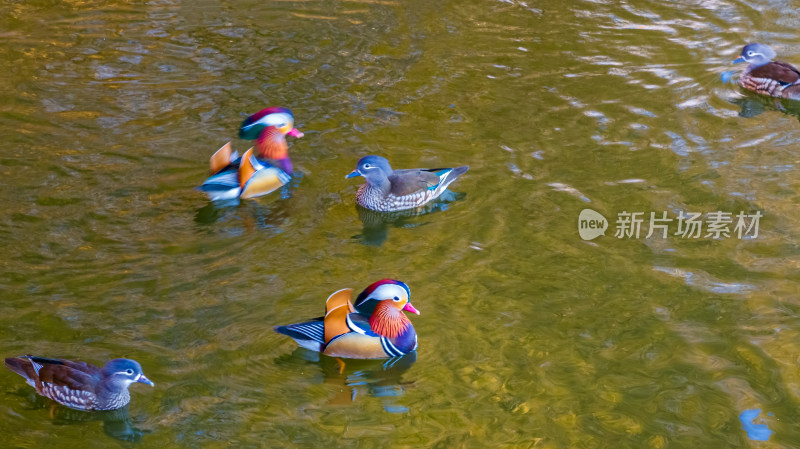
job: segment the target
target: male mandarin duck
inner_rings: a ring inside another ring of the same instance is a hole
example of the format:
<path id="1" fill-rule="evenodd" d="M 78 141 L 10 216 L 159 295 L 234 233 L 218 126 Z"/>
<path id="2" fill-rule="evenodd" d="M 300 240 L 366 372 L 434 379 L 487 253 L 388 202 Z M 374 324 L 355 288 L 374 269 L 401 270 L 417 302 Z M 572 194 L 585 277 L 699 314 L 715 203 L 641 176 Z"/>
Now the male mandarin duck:
<path id="1" fill-rule="evenodd" d="M 342 289 L 330 295 L 326 301 L 326 315 L 306 322 L 274 327 L 277 332 L 290 336 L 302 347 L 313 351 L 317 351 L 329 356 L 360 359 L 372 359 L 398 357 L 416 350 L 418 345 L 416 332 L 412 324 L 402 311 L 419 314 L 410 301 L 410 289 L 405 283 L 396 280 L 386 279 L 372 284 L 359 294 L 354 305 L 350 301 L 352 289 Z"/>
<path id="2" fill-rule="evenodd" d="M 285 136 L 289 135 L 296 138 L 303 137 L 303 133 L 293 127 L 294 119 L 291 110 L 281 107 L 270 107 L 250 116 L 242 122 L 239 132 L 239 138 L 256 141 L 256 145 L 245 152 L 241 159 L 229 141 L 210 158 L 210 168 L 212 175 L 198 188 L 207 193 L 212 201 L 240 198 L 252 198 L 267 194 L 281 187 L 289 181 L 294 171 L 288 153 L 288 147 Z"/>
<path id="3" fill-rule="evenodd" d="M 739 78 L 738 82 L 741 87 L 758 93 L 775 97 L 800 100 L 800 71 L 792 65 L 782 61 L 771 61 L 777 55 L 769 46 L 758 43 L 752 43 L 745 46 L 742 50 L 739 57 L 733 63 L 747 62 L 749 65 Z"/>
<path id="4" fill-rule="evenodd" d="M 393 170 L 386 158 L 369 154 L 358 161 L 357 168 L 347 175 L 346 178 L 362 176 L 366 179 L 366 183 L 362 184 L 358 190 L 356 196 L 357 203 L 365 208 L 381 212 L 392 212 L 419 207 L 440 196 L 454 180 L 468 170 L 468 166 L 452 168 L 422 169 L 407 169 Z"/>
<path id="5" fill-rule="evenodd" d="M 136 382 L 154 386 L 154 383 L 145 376 L 139 363 L 129 359 L 112 359 L 101 368 L 84 362 L 44 358 L 27 355 L 18 357 L 6 358 L 4 363 L 8 368 L 26 379 L 27 383 L 35 388 L 37 393 L 73 409 L 101 411 L 119 409 L 130 402 L 129 385 Z"/>

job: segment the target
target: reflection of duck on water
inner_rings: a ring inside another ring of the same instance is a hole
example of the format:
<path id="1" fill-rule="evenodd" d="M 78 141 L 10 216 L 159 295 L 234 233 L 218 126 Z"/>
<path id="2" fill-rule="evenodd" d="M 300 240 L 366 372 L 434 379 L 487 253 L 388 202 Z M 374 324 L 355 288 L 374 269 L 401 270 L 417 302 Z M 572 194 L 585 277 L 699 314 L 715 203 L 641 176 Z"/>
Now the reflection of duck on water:
<path id="1" fill-rule="evenodd" d="M 738 114 L 741 117 L 750 118 L 755 117 L 766 111 L 779 111 L 785 114 L 796 117 L 800 121 L 800 101 L 782 99 L 767 97 L 748 92 L 746 96 L 729 100 L 733 104 L 739 107 L 740 110 Z"/>
<path id="2" fill-rule="evenodd" d="M 294 205 L 291 201 L 280 200 L 268 202 L 249 201 L 243 203 L 217 202 L 210 202 L 195 211 L 194 222 L 198 225 L 203 227 L 219 223 L 224 225 L 227 231 L 236 235 L 257 230 L 262 230 L 280 232 L 292 212 Z M 287 198 L 296 187 L 301 177 L 296 175 L 289 184 L 282 187 L 281 198 Z"/>
<path id="3" fill-rule="evenodd" d="M 20 396 L 26 396 L 35 409 L 42 409 L 49 408 L 49 415 L 54 425 L 87 425 L 91 422 L 101 421 L 103 426 L 103 433 L 117 440 L 129 442 L 139 442 L 148 431 L 137 428 L 130 416 L 129 406 L 127 405 L 119 409 L 107 411 L 87 411 L 75 410 L 59 404 L 54 403 L 43 397 L 33 394 L 25 394 L 31 390 L 26 389 Z"/>
<path id="4" fill-rule="evenodd" d="M 299 359 L 318 365 L 323 376 L 323 383 L 339 386 L 339 391 L 329 400 L 329 404 L 340 405 L 349 405 L 359 400 L 363 396 L 379 398 L 385 411 L 393 413 L 403 413 L 409 411 L 398 399 L 404 396 L 406 388 L 414 382 L 403 381 L 402 376 L 417 361 L 417 353 L 413 352 L 401 356 L 383 360 L 369 360 L 347 359 L 343 364 L 341 359 L 322 356 L 317 352 L 311 351 L 298 347 L 292 354 L 281 357 L 278 362 L 282 359 L 295 362 Z"/>
<path id="5" fill-rule="evenodd" d="M 421 216 L 447 210 L 451 202 L 462 199 L 466 194 L 446 190 L 437 199 L 417 208 L 393 212 L 378 212 L 356 205 L 358 216 L 363 225 L 362 234 L 353 237 L 366 245 L 379 246 L 388 238 L 388 231 L 389 227 L 400 228 L 410 228 L 423 225 L 428 223 L 414 218 Z"/>
<path id="6" fill-rule="evenodd" d="M 129 407 L 125 406 L 123 408 L 111 411 L 101 412 L 81 412 L 61 407 L 54 420 L 55 424 L 65 424 L 65 425 L 91 421 L 103 421 L 103 430 L 106 435 L 118 440 L 132 442 L 137 442 L 141 440 L 145 432 L 135 426 L 130 416 Z"/>

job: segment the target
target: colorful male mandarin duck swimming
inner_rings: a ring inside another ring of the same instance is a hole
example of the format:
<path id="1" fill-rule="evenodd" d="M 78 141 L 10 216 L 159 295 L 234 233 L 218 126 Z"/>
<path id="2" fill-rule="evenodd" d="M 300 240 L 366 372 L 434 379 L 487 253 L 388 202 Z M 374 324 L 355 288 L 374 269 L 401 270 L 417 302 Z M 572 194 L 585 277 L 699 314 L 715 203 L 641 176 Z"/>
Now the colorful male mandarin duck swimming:
<path id="1" fill-rule="evenodd" d="M 758 93 L 775 97 L 800 100 L 800 71 L 792 65 L 782 61 L 772 61 L 776 54 L 769 46 L 758 43 L 752 43 L 745 46 L 742 50 L 739 58 L 735 59 L 733 63 L 746 62 L 750 64 L 739 77 L 738 82 L 741 87 Z"/>
<path id="2" fill-rule="evenodd" d="M 139 363 L 129 359 L 112 359 L 101 368 L 84 362 L 44 358 L 27 355 L 18 357 L 6 358 L 4 363 L 8 368 L 26 379 L 27 383 L 35 388 L 38 394 L 73 409 L 101 411 L 119 409 L 130 402 L 129 385 L 136 382 L 154 386 L 154 383 L 145 376 Z"/>
<path id="3" fill-rule="evenodd" d="M 327 299 L 325 316 L 301 323 L 275 327 L 275 331 L 289 336 L 297 342 L 301 347 L 335 357 L 362 359 L 374 359 L 395 357 L 415 351 L 418 345 L 416 332 L 412 324 L 402 311 L 420 314 L 410 303 L 410 289 L 404 282 L 387 279 L 373 283 L 359 294 L 354 305 L 350 301 L 352 289 L 345 289 L 335 292 Z"/>
<path id="4" fill-rule="evenodd" d="M 240 198 L 252 198 L 267 194 L 281 187 L 289 181 L 294 171 L 288 153 L 288 147 L 285 136 L 289 135 L 296 138 L 303 137 L 303 133 L 293 127 L 294 117 L 290 110 L 282 107 L 270 107 L 262 110 L 244 120 L 239 131 L 239 138 L 250 140 L 257 140 L 256 145 L 245 152 L 241 159 L 229 141 L 210 158 L 210 168 L 212 175 L 198 188 L 207 193 L 212 201 Z"/>
<path id="5" fill-rule="evenodd" d="M 409 169 L 393 170 L 387 160 L 379 156 L 372 155 L 363 157 L 358 161 L 357 168 L 345 177 L 348 178 L 362 176 L 366 179 L 366 183 L 362 184 L 358 190 L 356 196 L 357 203 L 365 208 L 381 212 L 391 212 L 420 207 L 440 196 L 454 180 L 468 170 L 468 166 L 453 168 L 423 169 Z"/>

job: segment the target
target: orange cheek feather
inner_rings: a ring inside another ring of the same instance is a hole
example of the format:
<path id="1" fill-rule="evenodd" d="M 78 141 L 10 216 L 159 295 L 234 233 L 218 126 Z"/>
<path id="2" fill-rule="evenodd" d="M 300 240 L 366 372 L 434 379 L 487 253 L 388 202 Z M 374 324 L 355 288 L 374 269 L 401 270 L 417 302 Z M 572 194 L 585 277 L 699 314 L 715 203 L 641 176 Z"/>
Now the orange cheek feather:
<path id="1" fill-rule="evenodd" d="M 267 127 L 260 135 L 257 141 L 258 156 L 262 158 L 273 159 L 282 159 L 288 157 L 288 147 L 284 136 L 278 128 L 274 127 Z"/>
<path id="2" fill-rule="evenodd" d="M 373 331 L 380 335 L 390 338 L 395 338 L 402 334 L 408 327 L 410 323 L 407 317 L 395 307 L 392 299 L 387 299 L 379 302 L 369 320 L 370 325 Z"/>

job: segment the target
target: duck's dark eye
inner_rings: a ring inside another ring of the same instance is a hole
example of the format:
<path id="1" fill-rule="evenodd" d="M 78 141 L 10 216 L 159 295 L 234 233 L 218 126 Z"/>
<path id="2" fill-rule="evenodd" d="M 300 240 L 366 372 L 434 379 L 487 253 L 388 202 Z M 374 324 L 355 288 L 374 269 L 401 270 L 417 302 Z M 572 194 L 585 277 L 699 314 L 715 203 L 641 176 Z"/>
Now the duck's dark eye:
<path id="1" fill-rule="evenodd" d="M 392 299 L 397 302 L 400 301 L 400 298 L 396 296 Z"/>
<path id="2" fill-rule="evenodd" d="M 131 375 L 135 372 L 131 369 L 127 369 L 125 372 L 127 373 L 125 374 Z"/>
<path id="3" fill-rule="evenodd" d="M 373 167 L 369 164 L 364 164 L 363 168 L 366 169 L 370 169 Z"/>
<path id="4" fill-rule="evenodd" d="M 750 51 L 748 51 L 747 56 L 750 57 L 754 56 L 754 52 Z"/>

